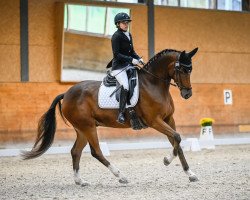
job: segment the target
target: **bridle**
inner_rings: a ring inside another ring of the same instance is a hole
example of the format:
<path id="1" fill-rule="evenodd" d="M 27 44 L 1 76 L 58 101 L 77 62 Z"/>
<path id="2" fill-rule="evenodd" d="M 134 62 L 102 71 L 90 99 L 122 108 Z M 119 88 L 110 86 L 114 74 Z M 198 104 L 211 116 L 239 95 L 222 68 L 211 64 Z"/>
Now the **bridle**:
<path id="1" fill-rule="evenodd" d="M 166 82 L 168 84 L 173 85 L 171 86 L 177 87 L 181 90 L 183 89 L 190 90 L 193 88 L 191 87 L 186 87 L 182 85 L 180 74 L 184 74 L 187 75 L 191 74 L 192 70 L 192 63 L 188 64 L 189 65 L 179 62 L 180 55 L 179 53 L 177 61 L 175 62 L 174 71 L 174 76 L 176 76 L 176 79 L 174 79 L 175 84 L 171 83 L 171 78 L 165 79 L 162 78 L 152 73 L 144 68 L 145 64 L 143 62 L 142 64 L 144 65 L 143 68 L 141 68 L 143 71 L 157 79 Z"/>
<path id="2" fill-rule="evenodd" d="M 180 75 L 182 74 L 186 75 L 190 75 L 192 71 L 192 63 L 188 64 L 189 65 L 180 62 L 178 57 L 178 59 L 175 63 L 174 72 L 175 77 L 176 75 L 176 79 L 174 79 L 175 82 L 178 88 L 181 90 L 183 89 L 190 90 L 193 88 L 191 87 L 186 87 L 182 85 L 181 79 Z"/>

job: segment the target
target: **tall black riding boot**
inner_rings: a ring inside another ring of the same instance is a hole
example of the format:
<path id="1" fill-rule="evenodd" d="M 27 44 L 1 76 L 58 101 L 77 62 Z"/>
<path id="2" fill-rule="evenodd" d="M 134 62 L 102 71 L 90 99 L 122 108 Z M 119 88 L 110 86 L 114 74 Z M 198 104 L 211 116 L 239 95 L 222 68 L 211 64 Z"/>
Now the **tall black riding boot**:
<path id="1" fill-rule="evenodd" d="M 117 122 L 118 122 L 122 124 L 126 123 L 125 122 L 125 113 L 127 100 L 128 94 L 128 90 L 127 90 L 122 87 L 121 88 L 119 103 L 119 112 Z"/>

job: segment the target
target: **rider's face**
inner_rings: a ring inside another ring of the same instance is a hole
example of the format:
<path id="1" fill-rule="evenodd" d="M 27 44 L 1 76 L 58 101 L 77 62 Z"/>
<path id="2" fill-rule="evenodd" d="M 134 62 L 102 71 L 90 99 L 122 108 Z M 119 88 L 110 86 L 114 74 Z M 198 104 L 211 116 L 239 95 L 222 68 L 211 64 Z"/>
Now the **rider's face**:
<path id="1" fill-rule="evenodd" d="M 127 31 L 129 26 L 129 23 L 131 22 L 127 21 L 123 21 L 119 23 L 119 26 L 122 30 Z"/>

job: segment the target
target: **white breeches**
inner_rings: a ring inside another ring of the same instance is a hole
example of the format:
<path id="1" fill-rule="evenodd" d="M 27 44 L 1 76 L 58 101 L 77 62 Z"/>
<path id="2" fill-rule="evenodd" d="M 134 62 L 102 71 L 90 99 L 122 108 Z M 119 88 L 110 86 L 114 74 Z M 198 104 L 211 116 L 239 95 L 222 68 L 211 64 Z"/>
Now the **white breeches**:
<path id="1" fill-rule="evenodd" d="M 119 83 L 120 84 L 122 85 L 124 89 L 129 90 L 128 79 L 127 75 L 126 70 L 122 69 L 117 69 L 119 70 L 113 70 L 111 73 L 112 76 L 116 76 L 115 77 Z"/>

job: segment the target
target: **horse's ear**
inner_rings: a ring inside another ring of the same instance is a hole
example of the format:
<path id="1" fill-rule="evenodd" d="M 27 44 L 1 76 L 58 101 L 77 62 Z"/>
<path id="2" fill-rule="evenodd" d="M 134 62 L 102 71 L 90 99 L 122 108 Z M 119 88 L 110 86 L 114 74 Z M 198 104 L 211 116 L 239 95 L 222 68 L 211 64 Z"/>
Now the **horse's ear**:
<path id="1" fill-rule="evenodd" d="M 192 51 L 188 53 L 188 57 L 191 59 L 196 53 L 198 51 L 198 47 L 192 50 Z"/>
<path id="2" fill-rule="evenodd" d="M 184 58 L 186 53 L 185 50 L 181 52 L 180 57 Z"/>

